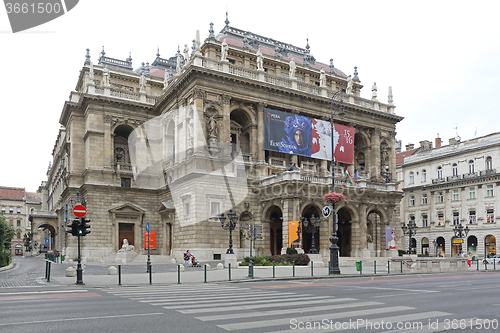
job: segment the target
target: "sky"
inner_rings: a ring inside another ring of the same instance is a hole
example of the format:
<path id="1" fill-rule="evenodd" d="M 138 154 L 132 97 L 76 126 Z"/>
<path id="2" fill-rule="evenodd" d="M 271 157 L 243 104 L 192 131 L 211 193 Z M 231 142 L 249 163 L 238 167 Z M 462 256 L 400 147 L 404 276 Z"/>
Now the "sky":
<path id="1" fill-rule="evenodd" d="M 59 120 L 64 103 L 75 88 L 79 73 L 85 61 L 86 48 L 90 49 L 91 60 L 96 64 L 103 45 L 107 56 L 125 60 L 131 51 L 134 69 L 140 67 L 142 62 L 153 62 L 158 48 L 163 59 L 174 56 L 178 46 L 191 45 L 198 29 L 202 40 L 208 37 L 209 24 L 213 21 L 216 34 L 223 28 L 227 10 L 231 26 L 304 48 L 308 37 L 312 55 L 319 61 L 328 64 L 333 57 L 335 67 L 352 76 L 356 65 L 362 85 L 361 96 L 370 99 L 372 85 L 376 81 L 379 101 L 387 103 L 388 87 L 392 86 L 396 114 L 405 117 L 396 127 L 396 139 L 405 145 L 426 140 L 433 142 L 438 135 L 444 144 L 458 134 L 464 141 L 499 131 L 500 113 L 496 106 L 500 88 L 500 26 L 497 15 L 500 9 L 500 1 L 344 1 L 332 0 L 307 3 L 287 1 L 248 1 L 84 0 L 64 15 L 54 20 L 22 32 L 12 33 L 5 9 L 0 9 L 0 62 L 2 69 L 0 80 L 0 146 L 3 158 L 0 164 L 0 186 L 21 187 L 33 193 L 47 177 L 47 170 L 60 126 Z"/>

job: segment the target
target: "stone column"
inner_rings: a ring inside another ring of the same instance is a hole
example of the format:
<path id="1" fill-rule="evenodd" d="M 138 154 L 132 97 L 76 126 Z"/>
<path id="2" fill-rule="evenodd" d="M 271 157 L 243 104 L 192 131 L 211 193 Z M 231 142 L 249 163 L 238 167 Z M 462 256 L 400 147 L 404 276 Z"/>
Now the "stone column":
<path id="1" fill-rule="evenodd" d="M 231 114 L 230 106 L 231 96 L 227 95 L 222 95 L 222 103 L 223 115 L 222 124 L 219 123 L 219 138 L 222 149 L 225 149 L 222 154 L 229 154 L 230 148 L 229 149 L 230 143 L 230 112 Z"/>
<path id="2" fill-rule="evenodd" d="M 368 249 L 367 234 L 368 236 L 367 225 L 367 213 L 366 208 L 367 210 L 366 204 L 360 204 L 358 209 L 359 223 L 357 223 L 358 227 L 359 241 L 358 248 L 358 255 L 364 257 L 370 257 L 370 250 Z M 373 238 L 372 241 L 373 243 Z"/>
<path id="3" fill-rule="evenodd" d="M 381 161 L 380 154 L 380 129 L 377 128 L 372 131 L 371 140 L 370 169 L 371 167 L 370 174 L 371 179 L 381 179 L 381 173 L 380 165 Z"/>
<path id="4" fill-rule="evenodd" d="M 288 222 L 293 215 L 293 206 L 292 202 L 288 202 L 290 201 L 286 199 L 284 200 L 283 200 L 282 231 L 282 243 L 281 254 L 286 254 L 286 250 L 288 246 L 288 235 L 289 233 Z"/>
<path id="5" fill-rule="evenodd" d="M 263 103 L 258 103 L 257 108 L 257 140 L 258 138 L 257 145 L 258 163 L 265 163 L 264 139 L 264 110 L 265 104 Z"/>

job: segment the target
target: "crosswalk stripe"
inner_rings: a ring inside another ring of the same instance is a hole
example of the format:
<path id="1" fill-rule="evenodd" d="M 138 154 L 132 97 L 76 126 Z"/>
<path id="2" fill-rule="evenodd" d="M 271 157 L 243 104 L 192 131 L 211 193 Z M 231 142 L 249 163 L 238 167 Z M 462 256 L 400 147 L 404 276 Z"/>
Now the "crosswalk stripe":
<path id="1" fill-rule="evenodd" d="M 244 305 L 236 306 L 231 307 L 231 311 L 245 310 L 249 310 L 262 308 L 277 307 L 291 307 L 289 306 L 294 303 L 288 302 L 278 302 L 249 305 L 245 301 Z M 357 300 L 353 298 L 325 298 L 321 299 L 318 299 L 300 302 L 301 306 L 316 304 L 321 304 L 342 302 L 355 301 Z M 215 308 L 209 307 L 211 308 L 204 308 L 188 310 L 177 310 L 184 314 L 206 313 L 210 313 L 221 312 L 227 311 L 227 307 L 221 307 Z M 294 298 L 293 302 L 297 301 Z"/>
<path id="2" fill-rule="evenodd" d="M 394 326 L 400 322 L 407 322 L 424 319 L 427 319 L 444 316 L 449 316 L 452 314 L 438 311 L 430 311 L 428 312 L 406 314 L 395 316 L 378 318 L 364 319 L 356 319 L 352 321 L 348 320 L 343 322 L 338 322 L 340 326 L 335 327 L 335 323 L 328 325 L 328 329 L 324 326 L 314 330 L 314 333 L 323 333 L 330 332 L 362 329 L 367 330 L 373 328 L 375 323 L 381 324 L 382 322 L 386 325 L 390 322 Z M 284 333 L 311 332 L 311 329 L 302 329 L 292 328 L 288 330 L 282 330 L 266 333 Z M 372 323 L 372 327 L 366 325 L 366 321 Z M 357 324 L 357 320 L 362 320 L 365 322 Z M 340 325 L 345 322 L 345 327 Z M 393 332 L 401 332 L 401 330 L 397 330 Z M 422 332 L 424 331 L 418 330 L 414 332 Z M 410 331 L 404 330 L 405 333 Z M 313 320 L 307 320 L 310 322 Z"/>
<path id="3" fill-rule="evenodd" d="M 196 297 L 197 302 L 205 300 L 218 299 L 235 299 L 248 298 L 263 297 L 267 296 L 271 297 L 274 295 L 297 295 L 294 293 L 273 293 L 265 292 L 263 293 L 259 292 L 239 293 L 231 292 L 229 293 L 210 294 Z M 143 302 L 152 302 L 156 300 L 165 300 L 163 301 L 174 300 L 179 302 L 186 301 L 193 301 L 193 295 L 177 295 L 167 296 L 157 295 L 159 296 L 139 297 L 131 297 L 131 299 Z M 310 294 L 305 297 L 311 296 Z"/>
<path id="4" fill-rule="evenodd" d="M 256 317 L 261 317 L 277 315 L 287 315 L 295 313 L 320 312 L 325 310 L 330 311 L 336 309 L 351 308 L 355 307 L 358 308 L 370 306 L 374 306 L 384 304 L 380 302 L 376 302 L 370 301 L 368 302 L 359 302 L 342 304 L 338 304 L 325 306 L 324 304 L 320 306 L 314 307 L 305 307 L 290 309 L 278 310 L 262 311 L 258 311 L 248 312 L 243 314 L 239 313 L 234 313 L 215 316 L 216 315 L 210 315 L 206 316 L 196 317 L 194 318 L 204 321 L 226 320 Z"/>
<path id="5" fill-rule="evenodd" d="M 200 307 L 195 301 L 188 304 L 182 305 L 178 305 L 175 301 L 167 303 L 175 305 L 169 306 L 164 306 L 164 308 L 169 309 L 189 309 L 198 308 Z M 230 302 L 222 301 L 212 302 L 212 307 L 224 306 L 227 311 L 227 306 L 237 306 L 243 303 L 241 300 L 239 301 Z M 284 296 L 273 296 L 273 299 L 279 299 L 283 301 L 288 300 L 287 304 L 297 301 L 297 295 L 286 295 Z M 261 300 L 254 300 L 250 301 L 245 301 L 245 304 L 250 304 L 261 303 Z M 315 298 L 315 299 L 319 298 L 324 299 L 329 296 L 320 296 Z"/>
<path id="6" fill-rule="evenodd" d="M 415 308 L 404 306 L 391 306 L 393 307 L 377 308 L 362 310 L 358 310 L 343 312 L 339 312 L 332 314 L 316 315 L 303 317 L 293 318 L 299 322 L 314 321 L 319 321 L 333 319 L 353 317 L 358 317 L 377 314 L 409 310 L 413 310 Z M 280 319 L 266 320 L 267 321 L 260 320 L 256 322 L 244 322 L 220 325 L 217 326 L 228 331 L 259 328 L 283 325 L 290 325 L 290 318 L 278 318 Z"/>
<path id="7" fill-rule="evenodd" d="M 212 305 L 216 305 L 220 303 L 225 305 L 230 304 L 241 304 L 241 297 L 231 297 L 229 300 L 224 297 L 214 297 L 210 299 L 198 300 L 197 298 L 195 302 L 193 302 L 193 299 L 188 300 L 184 299 L 182 301 L 178 301 L 174 299 L 168 300 L 156 299 L 148 302 L 153 305 L 158 305 L 167 306 L 170 304 L 174 304 L 180 309 L 187 305 L 191 308 L 195 304 L 200 306 L 204 304 L 209 303 Z M 296 300 L 297 296 L 296 294 L 288 295 L 282 295 L 276 294 L 274 295 L 263 295 L 245 296 L 241 296 L 248 300 L 255 300 L 266 301 L 270 299 L 277 299 L 286 298 L 284 299 L 292 298 Z M 139 301 L 142 302 L 147 302 L 149 301 Z"/>

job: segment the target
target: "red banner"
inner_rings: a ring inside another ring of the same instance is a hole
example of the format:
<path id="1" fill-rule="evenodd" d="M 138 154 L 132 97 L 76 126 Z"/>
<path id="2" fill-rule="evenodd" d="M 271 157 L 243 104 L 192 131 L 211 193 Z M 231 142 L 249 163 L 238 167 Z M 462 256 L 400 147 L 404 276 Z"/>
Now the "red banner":
<path id="1" fill-rule="evenodd" d="M 149 232 L 149 249 L 152 250 L 156 250 L 156 232 Z M 144 240 L 145 248 L 143 249 L 147 250 L 148 248 L 148 231 L 144 232 Z"/>

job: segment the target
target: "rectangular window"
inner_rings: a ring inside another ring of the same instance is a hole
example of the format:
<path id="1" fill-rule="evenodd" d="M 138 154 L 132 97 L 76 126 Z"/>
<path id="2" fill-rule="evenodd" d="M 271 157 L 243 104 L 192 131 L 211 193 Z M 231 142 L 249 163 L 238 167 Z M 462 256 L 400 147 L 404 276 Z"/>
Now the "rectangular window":
<path id="1" fill-rule="evenodd" d="M 21 209 L 19 206 L 17 209 L 17 214 L 21 214 Z"/>
<path id="2" fill-rule="evenodd" d="M 127 178 L 123 177 L 121 179 L 121 187 L 128 188 L 132 187 L 131 186 L 131 178 Z"/>
<path id="3" fill-rule="evenodd" d="M 459 212 L 453 212 L 453 225 L 459 225 L 460 222 L 459 217 Z"/>
<path id="4" fill-rule="evenodd" d="M 428 227 L 428 219 L 427 215 L 422 215 L 422 221 L 423 227 Z"/>
<path id="5" fill-rule="evenodd" d="M 2 207 L 2 213 L 4 213 L 5 215 L 6 209 L 5 207 L 4 207 Z"/>
<path id="6" fill-rule="evenodd" d="M 489 197 L 493 197 L 494 193 L 493 195 L 493 185 L 487 185 L 486 188 L 487 189 L 486 192 L 486 196 Z"/>
<path id="7" fill-rule="evenodd" d="M 492 209 L 487 209 L 487 213 L 486 220 L 487 223 L 493 223 L 495 222 L 494 217 L 494 210 Z"/>
<path id="8" fill-rule="evenodd" d="M 438 192 L 437 198 L 437 202 L 439 203 L 443 203 L 444 201 L 444 199 L 443 192 Z"/>
<path id="9" fill-rule="evenodd" d="M 184 205 L 184 213 L 185 217 L 189 216 L 190 209 L 190 205 L 189 202 L 185 202 Z"/>
<path id="10" fill-rule="evenodd" d="M 476 212 L 474 211 L 469 211 L 469 223 L 472 224 L 476 224 Z"/>
<path id="11" fill-rule="evenodd" d="M 469 190 L 469 199 L 474 199 L 476 198 L 475 191 L 475 187 L 470 187 Z"/>
<path id="12" fill-rule="evenodd" d="M 442 213 L 438 213 L 438 224 L 436 225 L 440 226 L 444 226 L 444 214 Z"/>
<path id="13" fill-rule="evenodd" d="M 415 206 L 415 198 L 413 195 L 409 197 L 409 206 Z"/>
<path id="14" fill-rule="evenodd" d="M 17 227 L 20 227 L 21 225 L 21 220 L 17 220 Z"/>
<path id="15" fill-rule="evenodd" d="M 425 194 L 422 194 L 422 205 L 426 205 L 427 203 L 427 194 L 423 193 Z"/>
<path id="16" fill-rule="evenodd" d="M 9 209 L 9 213 L 12 214 L 13 214 L 13 207 L 10 207 Z"/>
<path id="17" fill-rule="evenodd" d="M 455 189 L 455 190 L 452 191 L 452 201 L 459 201 L 459 191 Z"/>
<path id="18" fill-rule="evenodd" d="M 220 212 L 220 203 L 218 202 L 211 202 L 210 208 L 211 216 L 218 216 Z"/>

